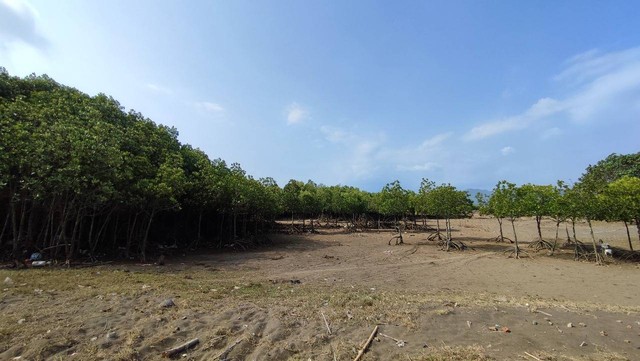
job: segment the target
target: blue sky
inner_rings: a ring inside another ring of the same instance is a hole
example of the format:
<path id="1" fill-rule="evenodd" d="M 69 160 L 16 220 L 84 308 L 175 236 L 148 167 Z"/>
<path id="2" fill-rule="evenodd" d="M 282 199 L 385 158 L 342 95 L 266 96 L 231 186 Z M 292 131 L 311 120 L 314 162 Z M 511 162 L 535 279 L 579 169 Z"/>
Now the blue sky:
<path id="1" fill-rule="evenodd" d="M 254 177 L 273 176 L 282 187 L 290 178 L 327 184 L 346 184 L 377 192 L 385 183 L 399 179 L 406 188 L 417 189 L 422 177 L 464 188 L 492 188 L 501 178 L 517 183 L 549 184 L 561 179 L 574 182 L 588 166 L 612 153 L 640 152 L 640 3 L 631 1 L 265 1 L 72 1 L 0 0 L 0 63 L 13 75 L 43 74 L 93 95 L 102 91 L 157 122 L 178 128 L 181 140 L 205 151 L 210 157 L 238 163 Z"/>

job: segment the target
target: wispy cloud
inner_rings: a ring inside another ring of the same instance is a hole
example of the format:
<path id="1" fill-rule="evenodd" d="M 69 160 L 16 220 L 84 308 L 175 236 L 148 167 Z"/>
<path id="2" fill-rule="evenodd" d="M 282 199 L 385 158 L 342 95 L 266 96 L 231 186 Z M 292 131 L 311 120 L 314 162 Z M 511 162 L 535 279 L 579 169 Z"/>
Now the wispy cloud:
<path id="1" fill-rule="evenodd" d="M 166 87 L 157 84 L 151 83 L 147 84 L 146 83 L 146 88 L 152 91 L 153 92 L 162 94 L 166 95 L 170 95 L 174 93 L 173 92 L 172 90 Z"/>
<path id="2" fill-rule="evenodd" d="M 507 147 L 503 147 L 500 151 L 503 156 L 506 156 L 515 152 L 515 150 L 514 148 L 510 146 L 505 146 Z"/>
<path id="3" fill-rule="evenodd" d="M 639 113 L 637 102 L 640 97 L 640 48 L 632 48 L 623 51 L 604 54 L 594 50 L 574 56 L 566 62 L 567 68 L 554 78 L 560 84 L 567 85 L 574 90 L 567 93 L 562 99 L 542 98 L 523 112 L 503 119 L 485 122 L 474 127 L 464 135 L 463 139 L 469 141 L 482 139 L 507 132 L 525 129 L 534 123 L 552 116 L 560 115 L 577 124 L 593 121 L 604 120 L 610 120 L 608 115 L 621 116 L 631 112 Z"/>
<path id="4" fill-rule="evenodd" d="M 224 112 L 226 110 L 220 104 L 212 102 L 204 101 L 202 102 L 198 102 L 196 103 L 196 107 L 200 109 L 211 113 L 220 114 Z"/>
<path id="5" fill-rule="evenodd" d="M 410 171 L 427 172 L 435 170 L 442 168 L 443 167 L 439 164 L 434 162 L 428 162 L 421 164 L 417 164 L 409 166 L 403 165 L 399 165 L 397 166 L 397 170 L 404 171 Z"/>
<path id="6" fill-rule="evenodd" d="M 0 46 L 4 47 L 10 42 L 19 41 L 30 45 L 36 48 L 43 49 L 48 46 L 48 41 L 39 31 L 37 25 L 38 13 L 34 7 L 28 2 L 24 0 L 0 0 Z"/>
<path id="7" fill-rule="evenodd" d="M 286 114 L 287 124 L 297 124 L 309 118 L 310 114 L 308 110 L 304 108 L 298 103 L 294 102 L 289 105 L 286 109 Z"/>

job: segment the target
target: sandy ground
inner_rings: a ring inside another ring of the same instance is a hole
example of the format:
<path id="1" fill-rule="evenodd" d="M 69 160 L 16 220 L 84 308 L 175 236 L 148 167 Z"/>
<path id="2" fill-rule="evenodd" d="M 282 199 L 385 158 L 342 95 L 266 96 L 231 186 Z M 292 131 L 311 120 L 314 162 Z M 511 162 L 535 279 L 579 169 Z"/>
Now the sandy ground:
<path id="1" fill-rule="evenodd" d="M 0 279 L 5 280 L 0 297 L 0 360 L 78 359 L 153 360 L 162 358 L 162 352 L 197 337 L 200 343 L 175 357 L 193 360 L 353 360 L 376 324 L 380 331 L 362 360 L 640 360 L 640 265 L 609 260 L 604 266 L 574 261 L 572 250 L 563 250 L 552 257 L 526 248 L 530 256 L 520 259 L 507 258 L 505 252 L 511 245 L 486 241 L 497 235 L 497 222 L 492 219 L 453 220 L 455 238 L 463 240 L 472 250 L 443 252 L 422 233 L 404 233 L 405 245 L 387 245 L 391 232 L 346 233 L 341 229 L 321 229 L 319 234 L 271 235 L 272 246 L 245 252 L 209 252 L 169 257 L 167 265 L 113 264 L 90 268 L 58 269 L 0 270 Z M 627 247 L 626 232 L 622 224 L 595 223 L 596 237 L 619 247 Z M 529 241 L 535 238 L 535 221 L 522 219 L 516 223 L 519 239 Z M 556 229 L 551 221 L 545 221 L 543 235 L 552 241 Z M 581 222 L 577 227 L 578 239 L 589 240 L 589 228 Z M 640 249 L 635 228 L 631 228 L 634 245 Z M 163 307 L 162 303 L 171 299 L 175 305 Z M 505 235 L 511 237 L 510 227 L 505 229 Z"/>

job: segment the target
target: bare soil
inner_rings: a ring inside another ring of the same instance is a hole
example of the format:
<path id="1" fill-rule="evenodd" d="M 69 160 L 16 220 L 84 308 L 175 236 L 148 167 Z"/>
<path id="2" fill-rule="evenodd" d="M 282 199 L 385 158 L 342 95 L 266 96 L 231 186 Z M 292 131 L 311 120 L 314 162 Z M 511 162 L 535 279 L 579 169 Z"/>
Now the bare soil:
<path id="1" fill-rule="evenodd" d="M 528 256 L 521 259 L 506 258 L 512 244 L 489 242 L 499 231 L 495 219 L 476 218 L 453 221 L 455 239 L 461 240 L 472 248 L 462 251 L 444 252 L 422 232 L 405 232 L 403 246 L 387 245 L 392 231 L 347 233 L 344 229 L 320 229 L 318 234 L 270 234 L 271 246 L 245 252 L 217 251 L 169 256 L 164 266 L 123 263 L 84 268 L 61 268 L 0 270 L 0 333 L 0 360 L 161 360 L 163 352 L 198 337 L 200 343 L 175 357 L 190 360 L 353 360 L 376 324 L 380 330 L 362 360 L 640 360 L 640 265 L 608 259 L 602 267 L 586 261 L 573 261 L 573 249 L 563 249 L 550 258 L 545 251 L 535 252 L 525 243 L 536 239 L 535 222 L 525 218 L 515 224 Z M 622 249 L 628 247 L 624 225 L 615 223 L 594 223 L 596 237 Z M 583 222 L 577 225 L 577 237 L 590 245 L 589 228 Z M 543 236 L 553 242 L 555 227 L 552 221 L 544 221 Z M 162 304 L 170 299 L 175 304 L 166 308 Z M 562 227 L 560 245 L 567 238 Z M 514 238 L 506 226 L 504 235 Z M 634 246 L 640 248 L 635 231 Z"/>

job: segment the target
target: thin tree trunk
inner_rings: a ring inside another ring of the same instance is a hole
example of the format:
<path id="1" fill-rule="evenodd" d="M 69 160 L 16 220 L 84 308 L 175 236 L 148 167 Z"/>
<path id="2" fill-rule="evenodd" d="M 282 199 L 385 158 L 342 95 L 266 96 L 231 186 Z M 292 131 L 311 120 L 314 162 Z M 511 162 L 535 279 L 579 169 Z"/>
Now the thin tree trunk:
<path id="1" fill-rule="evenodd" d="M 550 255 L 553 255 L 557 246 L 557 244 L 559 236 L 559 230 L 560 220 L 557 220 L 556 223 L 556 227 L 555 238 L 554 242 Z"/>
<path id="2" fill-rule="evenodd" d="M 567 242 L 571 242 L 570 233 L 569 235 L 568 225 L 565 219 L 565 229 L 567 238 Z"/>
<path id="3" fill-rule="evenodd" d="M 7 216 L 6 214 L 5 220 L 3 224 L 2 231 L 0 231 L 0 247 L 2 246 L 3 242 L 4 235 L 6 230 L 7 229 L 11 213 L 10 214 L 10 209 L 7 210 Z"/>
<path id="4" fill-rule="evenodd" d="M 131 247 L 133 240 L 134 233 L 136 226 L 137 221 L 139 214 L 137 211 L 134 216 L 133 222 L 128 231 L 128 235 L 126 244 L 125 249 L 125 256 L 128 260 L 130 257 L 130 253 Z"/>
<path id="5" fill-rule="evenodd" d="M 576 230 L 575 227 L 575 218 L 572 218 L 572 230 L 574 241 L 577 242 Z"/>
<path id="6" fill-rule="evenodd" d="M 504 242 L 503 227 L 503 219 L 499 217 L 497 217 L 497 220 L 499 224 L 500 236 L 500 242 Z"/>
<path id="7" fill-rule="evenodd" d="M 590 219 L 587 219 L 587 222 L 589 226 L 590 230 L 590 235 L 591 235 L 594 252 L 597 264 L 601 264 L 602 262 L 601 256 L 597 250 L 597 246 L 593 230 L 592 226 L 591 221 Z"/>
<path id="8" fill-rule="evenodd" d="M 146 251 L 149 233 L 156 211 L 155 209 L 152 209 L 149 219 L 142 242 L 141 247 L 141 254 L 142 262 L 146 262 Z"/>
<path id="9" fill-rule="evenodd" d="M 631 240 L 630 233 L 629 229 L 628 224 L 625 219 L 624 223 L 628 239 L 628 242 L 630 250 L 633 251 L 632 243 Z"/>
<path id="10" fill-rule="evenodd" d="M 541 232 L 541 222 L 542 218 L 543 217 L 539 216 L 534 217 L 536 218 L 537 232 L 538 232 L 539 240 L 543 240 Z"/>
<path id="11" fill-rule="evenodd" d="M 518 259 L 520 258 L 519 255 L 520 252 L 519 247 L 518 239 L 513 218 L 510 219 L 511 222 L 514 236 L 515 248 L 515 258 Z"/>

